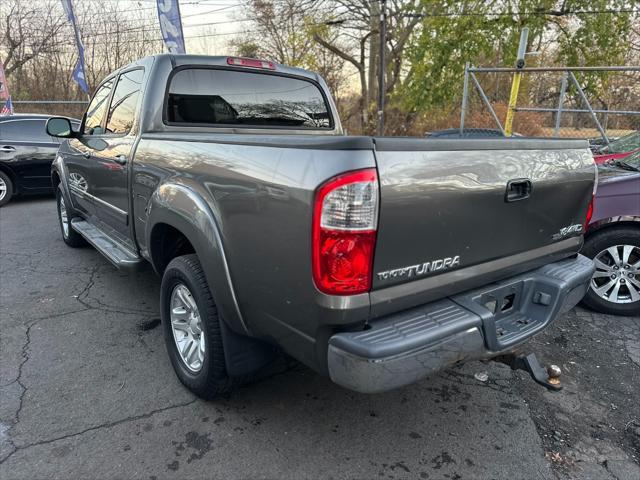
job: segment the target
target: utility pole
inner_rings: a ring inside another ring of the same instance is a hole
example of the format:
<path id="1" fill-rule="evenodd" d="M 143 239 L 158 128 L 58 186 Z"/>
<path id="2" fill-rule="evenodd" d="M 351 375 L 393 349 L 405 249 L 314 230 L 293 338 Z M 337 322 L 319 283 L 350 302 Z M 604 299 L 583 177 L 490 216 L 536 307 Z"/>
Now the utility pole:
<path id="1" fill-rule="evenodd" d="M 504 130 L 507 137 L 512 136 L 512 131 L 513 119 L 515 112 L 522 73 L 518 70 L 513 77 L 507 113 Z M 520 70 L 524 68 L 528 35 L 528 28 L 524 27 L 521 33 L 520 41 L 515 69 Z"/>
<path id="2" fill-rule="evenodd" d="M 385 59 L 386 41 L 386 0 L 380 0 L 380 20 L 379 33 L 380 45 L 379 60 L 378 99 L 378 135 L 384 135 L 384 115 L 385 93 L 385 83 L 386 63 Z"/>

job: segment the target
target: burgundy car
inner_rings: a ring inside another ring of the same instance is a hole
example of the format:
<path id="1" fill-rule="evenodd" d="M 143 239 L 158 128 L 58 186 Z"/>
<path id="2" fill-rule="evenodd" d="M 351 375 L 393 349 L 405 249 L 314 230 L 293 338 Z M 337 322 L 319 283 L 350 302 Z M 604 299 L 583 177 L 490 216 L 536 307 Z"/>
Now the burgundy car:
<path id="1" fill-rule="evenodd" d="M 588 226 L 582 253 L 595 260 L 596 268 L 589 290 L 582 302 L 589 307 L 605 313 L 623 315 L 640 315 L 640 150 L 622 159 L 610 160 L 599 167 L 599 180 L 596 195 L 594 199 L 592 217 Z"/>
<path id="2" fill-rule="evenodd" d="M 607 145 L 601 148 L 594 157 L 597 164 L 603 164 L 608 161 L 623 159 L 636 152 L 640 152 L 640 131 L 636 131 L 612 141 Z"/>

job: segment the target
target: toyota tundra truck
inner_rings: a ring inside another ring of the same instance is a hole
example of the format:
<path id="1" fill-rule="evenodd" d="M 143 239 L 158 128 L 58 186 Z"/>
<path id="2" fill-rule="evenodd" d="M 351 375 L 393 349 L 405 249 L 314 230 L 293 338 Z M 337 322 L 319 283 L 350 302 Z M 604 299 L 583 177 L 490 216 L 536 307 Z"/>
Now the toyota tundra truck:
<path id="1" fill-rule="evenodd" d="M 161 317 L 168 354 L 179 380 L 196 394 L 207 399 L 232 390 L 283 351 L 344 387 L 369 394 L 401 387 L 464 361 L 510 356 L 583 297 L 593 272 L 593 262 L 578 254 L 591 208 L 596 170 L 587 142 L 543 139 L 474 139 L 465 140 L 346 136 L 327 86 L 318 74 L 266 61 L 245 58 L 163 54 L 144 58 L 109 75 L 97 88 L 77 131 L 66 118 L 50 118 L 47 133 L 64 139 L 51 169 L 62 239 L 72 248 L 89 243 L 117 267 L 131 270 L 148 261 L 162 278 L 160 293 Z"/>

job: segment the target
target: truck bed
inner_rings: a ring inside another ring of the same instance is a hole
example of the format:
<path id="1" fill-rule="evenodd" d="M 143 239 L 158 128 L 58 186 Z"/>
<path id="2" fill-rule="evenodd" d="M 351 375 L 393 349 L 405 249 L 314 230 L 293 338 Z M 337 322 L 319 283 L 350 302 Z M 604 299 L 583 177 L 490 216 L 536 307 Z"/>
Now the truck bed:
<path id="1" fill-rule="evenodd" d="M 152 186 L 180 173 L 183 182 L 205 177 L 202 194 L 211 198 L 239 306 L 249 330 L 256 335 L 272 334 L 293 351 L 309 352 L 302 344 L 312 342 L 319 325 L 345 325 L 392 313 L 506 278 L 577 253 L 582 241 L 580 231 L 556 240 L 553 236 L 564 226 L 582 224 L 593 188 L 594 168 L 586 141 L 512 140 L 451 140 L 310 135 L 243 134 L 198 132 L 143 132 L 136 154 L 133 189 L 136 210 L 142 210 L 153 190 Z M 376 166 L 380 184 L 380 208 L 371 293 L 334 298 L 317 291 L 311 279 L 311 212 L 316 190 L 324 181 L 343 172 Z M 456 264 L 417 275 L 382 277 L 378 274 L 458 256 Z M 533 188 L 530 198 L 513 202 L 504 202 L 508 180 L 529 177 Z M 145 245 L 143 218 L 136 216 L 138 242 Z M 173 165 L 163 159 L 168 156 L 179 160 Z"/>

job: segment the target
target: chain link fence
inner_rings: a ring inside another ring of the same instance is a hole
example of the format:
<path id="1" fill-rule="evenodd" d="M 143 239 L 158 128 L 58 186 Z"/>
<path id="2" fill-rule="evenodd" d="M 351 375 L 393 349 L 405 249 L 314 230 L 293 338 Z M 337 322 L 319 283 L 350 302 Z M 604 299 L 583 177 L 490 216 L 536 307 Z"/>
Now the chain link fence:
<path id="1" fill-rule="evenodd" d="M 581 69 L 551 68 L 540 68 L 522 69 L 523 76 L 518 97 L 518 103 L 514 110 L 513 132 L 518 135 L 538 137 L 583 138 L 606 141 L 640 129 L 640 67 L 594 67 Z M 466 128 L 477 128 L 503 130 L 508 108 L 508 95 L 511 87 L 512 75 L 518 70 L 506 68 L 482 68 L 468 67 L 465 72 L 466 88 L 463 97 L 461 124 Z"/>
<path id="2" fill-rule="evenodd" d="M 523 77 L 514 116 L 513 132 L 517 135 L 536 137 L 585 138 L 599 142 L 616 138 L 640 129 L 640 67 L 594 67 L 579 69 L 555 68 L 526 68 L 521 70 Z M 503 131 L 508 108 L 508 97 L 512 76 L 516 69 L 504 68 L 484 68 L 468 66 L 465 71 L 465 88 L 463 94 L 460 126 L 466 128 L 479 128 Z M 17 100 L 13 102 L 15 113 L 38 113 L 81 118 L 89 101 L 79 100 Z"/>

